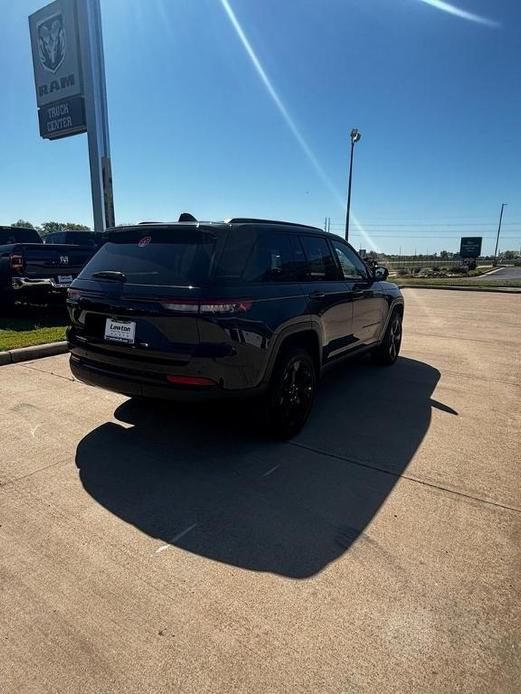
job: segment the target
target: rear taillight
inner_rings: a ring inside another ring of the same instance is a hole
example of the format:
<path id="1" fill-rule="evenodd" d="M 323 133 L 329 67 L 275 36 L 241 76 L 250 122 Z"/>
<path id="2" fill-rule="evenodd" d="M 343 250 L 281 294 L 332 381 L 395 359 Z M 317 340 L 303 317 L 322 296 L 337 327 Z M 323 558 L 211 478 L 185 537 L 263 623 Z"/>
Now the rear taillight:
<path id="1" fill-rule="evenodd" d="M 249 311 L 252 305 L 251 299 L 229 300 L 231 299 L 221 300 L 205 299 L 197 300 L 171 299 L 160 303 L 163 307 L 169 310 L 185 313 L 195 313 L 209 315 L 234 314 Z"/>
<path id="2" fill-rule="evenodd" d="M 166 377 L 169 382 L 175 384 L 179 385 L 196 386 L 216 386 L 217 382 L 211 379 L 203 377 L 190 376 L 174 375 L 167 375 Z"/>
<path id="3" fill-rule="evenodd" d="M 18 253 L 14 253 L 10 255 L 11 269 L 16 272 L 23 271 L 24 267 L 24 256 Z"/>
<path id="4" fill-rule="evenodd" d="M 165 308 L 172 311 L 187 313 L 199 313 L 199 300 L 172 299 L 169 300 L 161 302 L 161 305 Z"/>
<path id="5" fill-rule="evenodd" d="M 75 299 L 79 298 L 81 294 L 80 290 L 72 288 L 68 288 L 67 293 L 67 298 L 71 299 Z"/>

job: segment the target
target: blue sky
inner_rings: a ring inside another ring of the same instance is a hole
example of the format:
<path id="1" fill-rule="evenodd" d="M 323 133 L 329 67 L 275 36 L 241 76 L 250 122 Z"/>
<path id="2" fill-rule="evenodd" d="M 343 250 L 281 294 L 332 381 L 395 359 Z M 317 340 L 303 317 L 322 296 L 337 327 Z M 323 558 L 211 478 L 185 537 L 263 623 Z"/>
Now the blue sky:
<path id="1" fill-rule="evenodd" d="M 355 154 L 352 210 L 359 224 L 352 227 L 355 246 L 407 253 L 457 248 L 460 235 L 485 235 L 484 251 L 492 251 L 500 203 L 507 202 L 501 248 L 519 248 L 521 241 L 521 68 L 519 36 L 521 3 L 513 0 L 347 0 L 102 0 L 102 6 L 116 218 L 118 224 L 148 219 L 174 220 L 185 209 L 205 220 L 241 215 L 280 218 L 321 225 L 330 215 L 333 229 L 341 232 L 344 214 L 348 133 L 356 125 L 363 133 Z M 39 139 L 27 17 L 45 3 L 33 0 L 0 0 L 3 22 L 0 62 L 4 66 L 0 120 L 0 223 L 8 224 L 21 217 L 37 223 L 51 219 L 92 223 L 86 134 L 52 142 Z"/>

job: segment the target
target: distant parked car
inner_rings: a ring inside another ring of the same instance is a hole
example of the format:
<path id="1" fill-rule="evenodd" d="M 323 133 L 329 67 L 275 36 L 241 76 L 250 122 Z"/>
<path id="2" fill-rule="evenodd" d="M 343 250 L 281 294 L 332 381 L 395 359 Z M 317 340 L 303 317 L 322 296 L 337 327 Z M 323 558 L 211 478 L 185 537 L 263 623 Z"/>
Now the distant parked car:
<path id="1" fill-rule="evenodd" d="M 97 247 L 66 244 L 44 244 L 37 231 L 31 228 L 9 227 L 1 226 L 0 231 L 0 306 L 4 308 L 13 304 L 17 299 L 27 301 L 44 302 L 50 299 L 62 297 L 65 301 L 66 290 L 83 266 L 92 256 Z"/>
<path id="2" fill-rule="evenodd" d="M 388 274 L 384 267 L 370 272 L 356 252 L 342 239 L 314 227 L 282 222 L 239 218 L 217 223 L 158 223 L 113 229 L 107 233 L 107 240 L 70 287 L 67 302 L 72 326 L 68 330 L 72 373 L 81 381 L 131 396 L 185 400 L 210 398 L 262 396 L 271 430 L 280 438 L 290 438 L 302 428 L 311 410 L 318 378 L 324 368 L 352 356 L 369 350 L 377 364 L 393 364 L 399 355 L 402 331 L 403 299 L 397 286 L 385 281 Z"/>
<path id="3" fill-rule="evenodd" d="M 103 234 L 89 231 L 68 230 L 70 231 L 62 231 L 52 232 L 46 235 L 43 240 L 45 244 L 66 244 L 86 246 L 97 249 L 102 245 Z"/>

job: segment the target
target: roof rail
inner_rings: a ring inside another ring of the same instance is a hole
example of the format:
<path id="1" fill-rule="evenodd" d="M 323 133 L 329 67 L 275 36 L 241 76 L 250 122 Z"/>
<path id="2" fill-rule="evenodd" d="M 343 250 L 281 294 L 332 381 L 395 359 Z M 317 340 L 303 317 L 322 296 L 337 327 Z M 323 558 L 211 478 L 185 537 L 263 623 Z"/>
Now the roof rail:
<path id="1" fill-rule="evenodd" d="M 298 223 L 275 220 L 252 218 L 242 218 L 238 217 L 225 220 L 226 224 L 239 223 L 257 223 L 278 225 L 298 227 L 311 229 L 320 231 L 324 231 L 315 226 Z"/>
<path id="2" fill-rule="evenodd" d="M 137 224 L 140 225 L 159 225 L 170 226 L 180 224 L 186 224 L 188 223 L 199 224 L 199 220 L 190 221 L 192 220 L 170 221 L 166 221 L 142 221 Z M 133 224 L 125 225 L 126 226 L 134 226 Z"/>

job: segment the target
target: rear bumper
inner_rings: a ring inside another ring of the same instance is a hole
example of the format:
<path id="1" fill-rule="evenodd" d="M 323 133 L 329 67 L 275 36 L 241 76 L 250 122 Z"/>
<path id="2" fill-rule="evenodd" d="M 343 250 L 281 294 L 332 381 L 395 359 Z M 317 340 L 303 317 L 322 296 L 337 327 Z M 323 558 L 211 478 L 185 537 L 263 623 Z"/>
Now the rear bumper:
<path id="1" fill-rule="evenodd" d="M 61 284 L 54 278 L 38 278 L 16 277 L 12 277 L 12 289 L 16 292 L 29 292 L 36 291 L 65 293 L 70 284 Z"/>
<path id="2" fill-rule="evenodd" d="M 263 387 L 233 390 L 227 390 L 218 385 L 210 387 L 192 386 L 180 386 L 169 383 L 163 374 L 157 374 L 117 371 L 106 364 L 91 361 L 71 352 L 70 361 L 70 367 L 73 374 L 77 379 L 89 385 L 98 387 L 124 395 L 145 397 L 153 399 L 162 399 L 183 402 L 203 402 L 227 399 L 239 399 L 260 396 L 264 391 Z M 70 349 L 74 353 L 74 346 L 69 344 Z"/>

